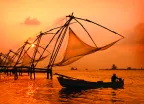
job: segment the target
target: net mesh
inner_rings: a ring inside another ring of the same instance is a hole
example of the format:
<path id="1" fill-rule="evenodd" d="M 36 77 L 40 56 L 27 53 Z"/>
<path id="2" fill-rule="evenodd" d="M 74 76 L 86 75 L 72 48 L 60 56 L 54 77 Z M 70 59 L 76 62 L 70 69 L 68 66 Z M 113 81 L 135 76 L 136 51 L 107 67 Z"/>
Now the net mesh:
<path id="1" fill-rule="evenodd" d="M 27 52 L 25 52 L 22 60 L 22 66 L 27 66 L 31 65 L 31 63 L 33 59 Z M 45 56 L 44 56 L 39 59 L 35 59 L 34 62 L 37 62 L 42 61 L 47 58 L 48 55 L 47 55 Z"/>
<path id="2" fill-rule="evenodd" d="M 31 64 L 32 58 L 27 54 L 29 53 L 25 52 L 23 58 L 22 62 L 22 66 L 29 65 Z"/>
<path id="3" fill-rule="evenodd" d="M 10 66 L 13 62 L 12 58 L 6 54 L 1 53 L 0 56 L 0 65 L 2 66 L 6 65 Z"/>
<path id="4" fill-rule="evenodd" d="M 118 40 L 113 42 L 109 44 L 102 47 L 93 47 L 85 43 L 77 36 L 76 35 L 70 27 L 69 29 L 69 38 L 68 43 L 64 56 L 63 60 L 60 62 L 53 65 L 56 66 L 63 66 L 68 65 L 78 60 L 84 56 L 90 54 L 101 50 L 105 50 L 112 46 L 113 45 L 117 42 L 120 40 Z"/>

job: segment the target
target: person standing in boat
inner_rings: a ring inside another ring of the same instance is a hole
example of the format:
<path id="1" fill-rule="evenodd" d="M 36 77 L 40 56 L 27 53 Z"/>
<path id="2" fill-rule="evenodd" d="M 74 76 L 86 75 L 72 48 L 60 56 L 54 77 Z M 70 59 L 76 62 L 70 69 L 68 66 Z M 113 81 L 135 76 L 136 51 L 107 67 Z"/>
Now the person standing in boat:
<path id="1" fill-rule="evenodd" d="M 115 81 L 116 83 L 119 78 L 115 75 L 117 74 L 113 74 L 113 76 L 111 78 L 111 82 L 115 83 Z"/>

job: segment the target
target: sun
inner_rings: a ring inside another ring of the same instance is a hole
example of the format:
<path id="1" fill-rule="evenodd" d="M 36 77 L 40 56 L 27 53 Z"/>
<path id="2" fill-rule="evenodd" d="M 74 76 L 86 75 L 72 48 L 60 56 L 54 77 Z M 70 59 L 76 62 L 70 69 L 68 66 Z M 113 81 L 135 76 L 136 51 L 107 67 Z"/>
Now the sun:
<path id="1" fill-rule="evenodd" d="M 35 45 L 36 44 L 32 44 L 31 47 L 34 47 Z"/>

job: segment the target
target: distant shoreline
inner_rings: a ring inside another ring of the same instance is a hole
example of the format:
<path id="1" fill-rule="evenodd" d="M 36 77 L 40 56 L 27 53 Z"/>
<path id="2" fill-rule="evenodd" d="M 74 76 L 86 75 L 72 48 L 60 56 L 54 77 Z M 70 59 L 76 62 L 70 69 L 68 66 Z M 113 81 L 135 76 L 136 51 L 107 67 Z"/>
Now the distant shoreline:
<path id="1" fill-rule="evenodd" d="M 144 69 L 98 69 L 101 70 L 144 70 Z"/>

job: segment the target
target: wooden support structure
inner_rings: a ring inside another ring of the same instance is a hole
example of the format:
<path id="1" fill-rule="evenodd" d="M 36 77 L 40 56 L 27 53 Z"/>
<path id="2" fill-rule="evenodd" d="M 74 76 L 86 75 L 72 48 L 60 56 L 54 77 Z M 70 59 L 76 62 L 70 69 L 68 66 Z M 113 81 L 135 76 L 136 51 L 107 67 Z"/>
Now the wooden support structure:
<path id="1" fill-rule="evenodd" d="M 40 60 L 42 56 L 46 50 L 49 46 L 52 41 L 53 41 L 57 34 L 57 39 L 54 45 L 50 59 L 50 60 L 47 66 L 47 70 L 43 71 L 47 73 L 47 79 L 52 79 L 53 77 L 53 71 L 52 69 L 54 65 L 56 58 L 60 50 L 62 44 L 66 35 L 68 28 L 71 23 L 72 20 L 76 21 L 76 23 L 77 23 L 83 28 L 90 38 L 96 47 L 97 47 L 96 43 L 94 41 L 87 30 L 86 29 L 79 21 L 80 20 L 86 21 L 92 23 L 101 27 L 122 37 L 123 38 L 124 38 L 123 36 L 99 24 L 94 22 L 87 19 L 84 19 L 76 17 L 73 16 L 73 13 L 70 15 L 66 17 L 70 17 L 69 18 L 65 23 L 63 26 L 58 27 L 51 29 L 50 30 L 43 33 L 40 33 L 37 37 L 33 42 L 32 44 L 36 43 L 32 58 L 29 69 L 26 71 L 30 77 L 30 79 L 34 78 L 34 79 L 36 78 L 36 74 L 37 70 L 36 71 L 36 66 L 39 61 L 37 61 L 35 64 L 35 61 L 38 51 L 39 53 L 38 48 L 39 48 L 42 36 L 46 34 L 54 34 L 54 35 L 47 45 L 46 46 L 43 51 L 38 60 L 39 60 Z M 23 55 L 22 57 L 22 54 L 24 50 L 26 45 L 29 44 L 27 40 L 24 45 L 20 48 L 18 49 L 16 53 L 18 54 L 19 52 L 18 58 L 14 66 L 13 65 L 14 78 L 15 80 L 18 79 L 18 71 L 20 76 L 21 74 L 22 76 L 22 72 L 24 72 L 22 68 L 21 66 L 21 68 L 17 67 L 17 64 L 19 64 L 19 61 L 25 56 Z M 13 70 L 9 70 L 9 67 L 8 69 L 7 64 L 4 64 L 5 66 L 1 68 L 4 68 L 3 71 L 4 72 L 8 75 L 9 73 L 7 72 L 10 72 L 10 76 L 12 71 Z M 3 57 L 6 59 L 2 61 L 5 63 L 6 63 L 6 61 L 9 55 L 12 51 L 10 50 L 7 55 L 7 56 Z M 50 32 L 56 29 L 59 29 L 55 32 L 57 33 L 54 33 Z M 28 50 L 25 50 L 24 54 L 29 50 L 31 46 L 26 49 Z M 0 66 L 2 62 L 0 59 Z M 15 58 L 13 57 L 17 55 L 15 55 L 11 58 Z M 1 57 L 1 53 L 0 55 Z"/>
<path id="2" fill-rule="evenodd" d="M 30 78 L 31 80 L 32 78 L 32 69 L 30 68 L 28 68 L 28 75 Z"/>
<path id="3" fill-rule="evenodd" d="M 8 77 L 8 68 L 6 66 L 6 74 Z"/>
<path id="4" fill-rule="evenodd" d="M 37 42 L 33 55 L 31 65 L 31 71 L 32 69 L 31 73 L 32 71 L 31 76 L 32 78 L 32 73 L 34 73 L 34 81 L 36 77 L 35 75 L 36 73 L 35 74 L 35 69 L 36 65 L 34 65 L 35 60 L 37 52 L 38 52 L 38 47 L 40 43 L 41 39 L 44 34 L 43 33 L 39 33 L 41 34 L 37 36 Z"/>
<path id="5" fill-rule="evenodd" d="M 46 74 L 47 72 L 47 79 L 51 78 L 49 76 L 49 70 L 47 70 Z"/>
<path id="6" fill-rule="evenodd" d="M 10 77 L 12 74 L 12 70 L 10 70 Z"/>
<path id="7" fill-rule="evenodd" d="M 47 68 L 48 68 L 47 77 L 48 79 L 50 75 L 50 79 L 52 79 L 52 74 L 53 76 L 52 72 L 53 74 L 52 69 L 53 65 L 57 56 L 59 51 L 62 44 L 67 31 L 68 27 L 70 23 L 73 18 L 73 17 L 74 16 L 70 17 L 70 19 L 60 28 L 58 32 L 59 34 L 59 35 L 56 41 L 52 54 L 50 58 L 50 60 Z M 59 32 L 60 30 L 60 34 Z"/>
<path id="8" fill-rule="evenodd" d="M 35 68 L 33 68 L 34 77 L 34 81 L 36 77 Z"/>
<path id="9" fill-rule="evenodd" d="M 16 67 L 20 60 L 22 55 L 23 50 L 24 51 L 26 44 L 27 46 L 28 41 L 26 41 L 24 45 L 23 45 L 20 53 L 17 60 L 15 65 L 14 66 L 14 70 L 13 68 L 14 72 L 14 80 L 17 80 L 18 79 L 17 68 L 18 67 Z"/>

